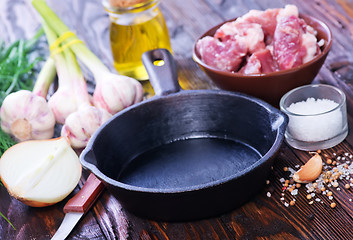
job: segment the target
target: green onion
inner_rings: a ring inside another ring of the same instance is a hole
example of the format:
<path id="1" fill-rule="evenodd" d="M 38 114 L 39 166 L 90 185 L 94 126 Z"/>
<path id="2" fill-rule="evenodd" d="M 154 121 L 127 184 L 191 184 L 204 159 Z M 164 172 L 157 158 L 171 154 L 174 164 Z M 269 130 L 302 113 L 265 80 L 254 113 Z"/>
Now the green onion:
<path id="1" fill-rule="evenodd" d="M 64 39 L 63 46 L 68 46 L 76 56 L 91 72 L 93 74 L 96 85 L 93 95 L 93 102 L 95 106 L 107 110 L 109 113 L 114 114 L 131 105 L 141 101 L 143 98 L 143 89 L 141 83 L 134 79 L 111 72 L 94 53 L 81 41 L 75 36 L 71 36 L 65 39 L 66 34 L 70 34 L 70 29 L 65 24 L 47 4 L 45 0 L 32 0 L 32 4 L 48 25 L 56 34 L 60 38 Z"/>
<path id="2" fill-rule="evenodd" d="M 75 44 L 70 46 L 70 48 L 77 56 L 82 62 L 82 63 L 88 67 L 96 78 L 102 72 L 109 72 L 109 70 L 95 54 L 83 43 L 79 44 Z M 32 4 L 42 17 L 49 26 L 49 27 L 55 31 L 58 36 L 60 36 L 70 31 L 68 27 L 53 11 L 47 4 L 45 0 L 32 0 Z M 68 38 L 67 42 L 74 40 L 80 40 L 76 36 Z"/>

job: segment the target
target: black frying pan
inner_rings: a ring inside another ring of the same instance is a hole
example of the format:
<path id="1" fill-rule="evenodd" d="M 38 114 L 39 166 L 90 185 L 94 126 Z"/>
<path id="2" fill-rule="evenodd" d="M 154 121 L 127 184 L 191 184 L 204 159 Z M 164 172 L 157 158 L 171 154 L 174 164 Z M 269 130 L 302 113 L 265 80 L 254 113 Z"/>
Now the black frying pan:
<path id="1" fill-rule="evenodd" d="M 176 67 L 170 53 L 162 48 L 143 54 L 143 61 L 150 77 L 156 96 L 126 109 L 117 114 L 96 132 L 81 155 L 81 164 L 103 181 L 111 192 L 127 210 L 139 216 L 157 220 L 177 221 L 198 219 L 218 215 L 241 205 L 263 187 L 276 154 L 283 140 L 283 136 L 287 123 L 287 116 L 277 109 L 258 99 L 239 93 L 216 90 L 181 90 L 177 80 Z M 164 60 L 163 67 L 153 64 L 158 60 Z"/>

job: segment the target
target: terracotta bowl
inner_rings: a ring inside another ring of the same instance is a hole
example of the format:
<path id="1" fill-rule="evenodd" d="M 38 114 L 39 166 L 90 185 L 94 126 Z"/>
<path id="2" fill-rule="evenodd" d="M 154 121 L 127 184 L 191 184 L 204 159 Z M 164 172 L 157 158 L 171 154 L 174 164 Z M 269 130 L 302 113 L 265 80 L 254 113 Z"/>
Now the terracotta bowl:
<path id="1" fill-rule="evenodd" d="M 324 39 L 325 43 L 321 48 L 322 52 L 313 59 L 306 63 L 288 70 L 283 70 L 271 73 L 248 75 L 223 71 L 207 65 L 202 61 L 199 54 L 196 50 L 196 41 L 193 48 L 193 59 L 200 67 L 214 82 L 219 88 L 226 90 L 242 92 L 264 100 L 278 108 L 281 97 L 290 90 L 303 85 L 310 84 L 315 78 L 323 64 L 331 48 L 332 42 L 332 33 L 329 27 L 321 21 L 308 15 L 300 14 L 300 17 L 304 19 L 308 25 L 312 26 L 317 32 L 317 40 Z M 234 21 L 236 19 L 232 19 L 213 27 L 201 36 L 200 39 L 206 36 L 213 36 L 218 28 L 225 23 L 230 21 Z"/>

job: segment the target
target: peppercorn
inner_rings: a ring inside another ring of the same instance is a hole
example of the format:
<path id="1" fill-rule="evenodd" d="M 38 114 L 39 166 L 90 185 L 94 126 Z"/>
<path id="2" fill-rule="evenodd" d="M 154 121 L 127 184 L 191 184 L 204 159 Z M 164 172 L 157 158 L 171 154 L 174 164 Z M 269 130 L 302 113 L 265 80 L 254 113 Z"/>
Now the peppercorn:
<path id="1" fill-rule="evenodd" d="M 332 160 L 331 159 L 327 159 L 327 163 L 328 165 L 332 164 Z"/>
<path id="2" fill-rule="evenodd" d="M 288 167 L 284 167 L 283 170 L 283 171 L 287 172 L 285 171 L 288 171 Z"/>
<path id="3" fill-rule="evenodd" d="M 350 184 L 346 183 L 348 184 L 345 184 L 345 188 L 348 189 L 350 188 Z"/>
<path id="4" fill-rule="evenodd" d="M 312 198 L 311 194 L 309 194 L 305 197 L 309 200 Z"/>
<path id="5" fill-rule="evenodd" d="M 296 188 L 300 188 L 301 186 L 300 182 L 299 184 L 298 182 L 296 185 Z"/>
<path id="6" fill-rule="evenodd" d="M 336 207 L 336 203 L 332 202 L 330 205 L 331 208 L 335 208 Z"/>
<path id="7" fill-rule="evenodd" d="M 328 193 L 327 191 L 327 196 L 332 196 L 333 193 L 330 191 Z"/>
<path id="8" fill-rule="evenodd" d="M 289 203 L 291 206 L 295 205 L 295 201 L 291 200 L 293 201 L 289 201 L 291 202 Z"/>

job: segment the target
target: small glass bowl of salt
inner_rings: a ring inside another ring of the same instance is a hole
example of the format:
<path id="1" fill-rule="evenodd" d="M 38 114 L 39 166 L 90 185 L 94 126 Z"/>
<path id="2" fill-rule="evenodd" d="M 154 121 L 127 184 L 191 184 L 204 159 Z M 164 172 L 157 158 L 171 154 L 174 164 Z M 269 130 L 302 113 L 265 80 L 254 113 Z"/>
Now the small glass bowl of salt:
<path id="1" fill-rule="evenodd" d="M 315 151 L 321 149 L 326 149 L 335 146 L 344 140 L 348 133 L 346 102 L 346 96 L 341 90 L 333 86 L 324 84 L 312 84 L 296 88 L 290 91 L 283 96 L 280 101 L 280 109 L 289 116 L 289 120 L 285 135 L 286 142 L 291 146 L 297 149 L 308 151 Z"/>

